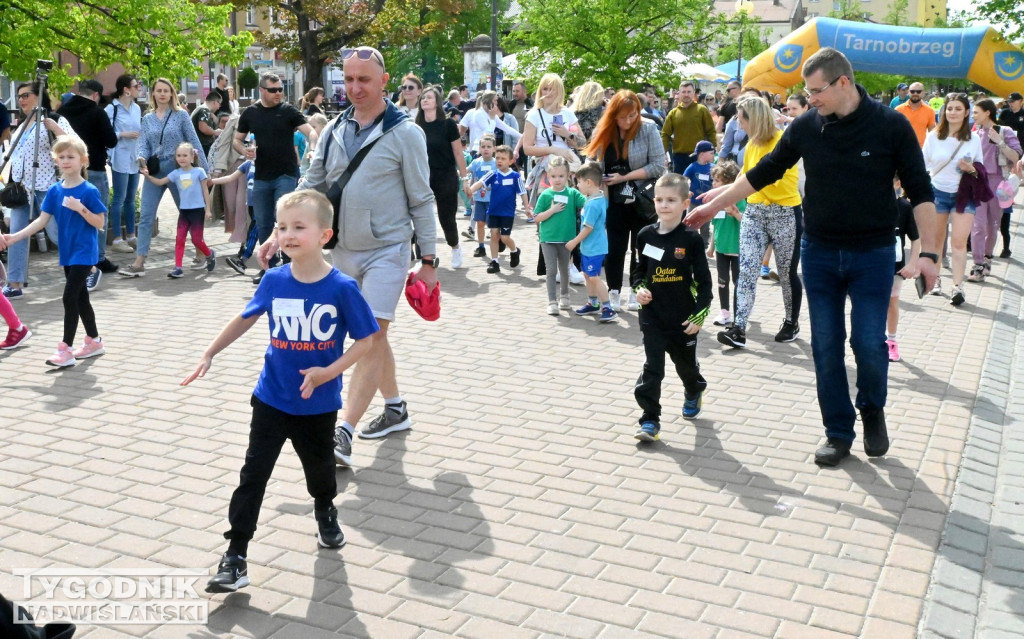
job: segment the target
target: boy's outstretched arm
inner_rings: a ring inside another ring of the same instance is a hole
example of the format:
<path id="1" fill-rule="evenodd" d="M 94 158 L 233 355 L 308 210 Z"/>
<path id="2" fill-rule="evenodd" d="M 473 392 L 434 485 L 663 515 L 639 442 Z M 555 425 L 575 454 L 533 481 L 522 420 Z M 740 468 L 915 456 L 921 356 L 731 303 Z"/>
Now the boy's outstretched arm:
<path id="1" fill-rule="evenodd" d="M 298 371 L 305 377 L 300 387 L 301 397 L 305 399 L 309 399 L 317 387 L 337 377 L 353 365 L 370 350 L 375 334 L 361 339 L 355 340 L 348 350 L 346 350 L 340 358 L 327 367 L 312 367 Z"/>
<path id="2" fill-rule="evenodd" d="M 180 383 L 181 387 L 187 385 L 197 378 L 204 376 L 211 366 L 213 357 L 218 354 L 241 336 L 254 325 L 261 315 L 257 314 L 249 318 L 245 318 L 239 315 L 234 318 L 225 326 L 217 337 L 211 343 L 203 354 L 195 370 Z"/>

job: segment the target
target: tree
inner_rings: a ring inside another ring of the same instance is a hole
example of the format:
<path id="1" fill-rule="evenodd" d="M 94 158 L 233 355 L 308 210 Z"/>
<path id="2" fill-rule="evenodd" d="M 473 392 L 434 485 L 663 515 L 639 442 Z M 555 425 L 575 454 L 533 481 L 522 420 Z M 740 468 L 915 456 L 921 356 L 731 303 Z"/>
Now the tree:
<path id="1" fill-rule="evenodd" d="M 742 24 L 731 22 L 727 24 L 727 30 L 719 44 L 712 61 L 716 66 L 730 61 L 734 61 L 739 57 L 737 53 L 740 31 L 742 27 L 743 43 L 743 52 L 742 59 L 748 61 L 760 53 L 768 49 L 769 45 L 765 29 L 759 26 L 754 20 L 744 19 Z"/>
<path id="2" fill-rule="evenodd" d="M 974 17 L 989 20 L 996 24 L 1006 39 L 1013 41 L 1024 38 L 1024 3 L 1020 0 L 984 0 L 974 6 L 974 10 L 958 15 L 957 19 L 962 20 Z"/>
<path id="3" fill-rule="evenodd" d="M 102 70 L 117 61 L 130 71 L 175 78 L 196 75 L 200 69 L 199 60 L 206 57 L 228 64 L 238 64 L 244 57 L 245 48 L 252 42 L 251 34 L 226 35 L 231 7 L 209 5 L 187 0 L 119 0 L 113 3 L 82 0 L 67 2 L 60 0 L 0 0 L 0 68 L 11 78 L 32 78 L 37 59 L 53 59 L 62 49 L 76 55 L 90 70 Z M 68 65 L 63 68 L 55 66 L 49 79 L 54 90 L 64 90 L 77 79 Z"/>
<path id="4" fill-rule="evenodd" d="M 674 64 L 665 56 L 675 50 L 695 59 L 706 52 L 708 43 L 723 32 L 724 18 L 713 15 L 707 0 L 537 0 L 520 0 L 523 29 L 510 34 L 505 40 L 506 49 L 518 55 L 518 74 L 535 78 L 548 71 L 560 74 L 568 87 L 593 79 L 608 87 L 638 86 L 644 82 L 663 85 L 675 83 Z"/>

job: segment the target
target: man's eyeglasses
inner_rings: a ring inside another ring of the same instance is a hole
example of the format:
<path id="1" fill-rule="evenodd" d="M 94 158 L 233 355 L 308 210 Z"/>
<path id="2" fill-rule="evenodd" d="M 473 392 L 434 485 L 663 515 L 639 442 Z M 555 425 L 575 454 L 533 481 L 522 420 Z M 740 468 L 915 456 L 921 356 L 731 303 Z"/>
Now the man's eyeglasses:
<path id="1" fill-rule="evenodd" d="M 341 53 L 342 61 L 350 59 L 354 55 L 360 60 L 366 61 L 372 58 L 375 59 L 384 69 L 384 62 L 382 57 L 375 49 L 368 47 L 360 47 L 356 48 L 343 49 Z"/>
<path id="2" fill-rule="evenodd" d="M 279 93 L 283 92 L 284 88 L 282 87 L 260 87 L 269 93 Z"/>
<path id="3" fill-rule="evenodd" d="M 413 91 L 419 88 L 415 85 L 405 85 L 400 88 L 404 91 Z"/>
<path id="4" fill-rule="evenodd" d="M 837 81 L 844 76 L 838 76 L 820 88 L 810 89 L 805 88 L 804 92 L 808 97 L 817 96 L 821 94 L 833 85 Z"/>

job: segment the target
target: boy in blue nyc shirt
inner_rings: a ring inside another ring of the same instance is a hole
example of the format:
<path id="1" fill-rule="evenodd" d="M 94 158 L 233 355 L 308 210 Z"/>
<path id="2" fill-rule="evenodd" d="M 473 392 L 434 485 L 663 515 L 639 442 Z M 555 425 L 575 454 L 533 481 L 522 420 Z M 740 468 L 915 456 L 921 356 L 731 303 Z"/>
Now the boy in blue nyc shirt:
<path id="1" fill-rule="evenodd" d="M 263 368 L 251 400 L 253 411 L 249 444 L 237 489 L 232 495 L 228 515 L 230 530 L 224 534 L 230 544 L 207 588 L 207 592 L 232 592 L 249 584 L 246 561 L 247 547 L 256 529 L 260 506 L 277 458 L 286 440 L 290 439 L 303 467 L 318 526 L 318 545 L 335 549 L 345 544 L 333 500 L 337 493 L 334 451 L 334 433 L 341 402 L 342 374 L 370 349 L 370 337 L 380 329 L 354 279 L 340 273 L 323 259 L 322 249 L 332 234 L 333 209 L 324 195 L 306 189 L 283 196 L 277 204 L 277 232 L 281 246 L 292 262 L 266 272 L 255 294 L 240 315 L 231 320 L 207 349 L 194 372 L 181 382 L 185 386 L 208 371 L 214 357 L 246 332 L 264 314 L 269 314 L 270 338 Z M 355 340 L 347 352 L 343 349 L 346 333 Z"/>

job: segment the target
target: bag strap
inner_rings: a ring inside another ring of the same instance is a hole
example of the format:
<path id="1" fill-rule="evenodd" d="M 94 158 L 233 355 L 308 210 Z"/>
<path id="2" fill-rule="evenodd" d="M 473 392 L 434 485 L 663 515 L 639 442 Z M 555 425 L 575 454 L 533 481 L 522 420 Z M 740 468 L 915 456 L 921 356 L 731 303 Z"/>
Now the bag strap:
<path id="1" fill-rule="evenodd" d="M 934 175 L 938 175 L 950 162 L 952 162 L 956 155 L 966 141 L 961 140 L 951 156 L 945 163 L 936 170 Z"/>
<path id="2" fill-rule="evenodd" d="M 346 168 L 335 184 L 330 189 L 327 195 L 332 204 L 333 211 L 332 226 L 333 235 L 324 247 L 331 249 L 335 246 L 338 240 L 338 229 L 342 198 L 344 189 L 354 173 L 359 167 L 366 156 L 377 142 L 385 136 L 381 135 L 363 145 L 351 160 Z M 324 149 L 324 166 L 326 166 L 326 159 L 330 146 L 330 141 L 333 136 L 333 131 L 328 134 Z"/>
<path id="3" fill-rule="evenodd" d="M 112 127 L 116 135 L 116 125 L 117 111 L 119 104 L 117 100 L 114 101 L 113 110 L 112 123 Z"/>
<path id="4" fill-rule="evenodd" d="M 543 115 L 543 108 L 538 107 L 538 113 L 541 120 L 542 128 L 544 135 L 549 146 L 553 146 L 553 144 L 547 130 Z"/>
<path id="5" fill-rule="evenodd" d="M 173 111 L 169 110 L 161 131 L 160 139 L 158 144 L 157 155 L 158 155 L 160 150 L 162 150 L 162 142 L 165 130 L 173 114 Z"/>

